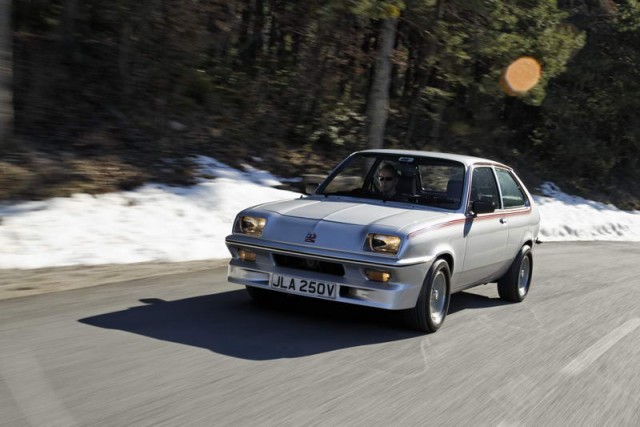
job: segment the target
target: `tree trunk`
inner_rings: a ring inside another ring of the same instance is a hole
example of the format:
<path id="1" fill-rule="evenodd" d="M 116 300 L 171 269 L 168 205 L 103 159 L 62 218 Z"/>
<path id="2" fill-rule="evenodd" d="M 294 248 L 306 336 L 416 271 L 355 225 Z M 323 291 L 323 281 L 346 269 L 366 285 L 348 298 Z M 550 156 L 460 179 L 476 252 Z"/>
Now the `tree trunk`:
<path id="1" fill-rule="evenodd" d="M 391 73 L 391 57 L 395 40 L 397 25 L 397 18 L 393 17 L 387 17 L 382 23 L 380 34 L 379 52 L 373 78 L 373 83 L 370 91 L 367 109 L 367 125 L 368 147 L 374 149 L 383 147 L 385 128 L 388 115 L 388 104 Z"/>
<path id="2" fill-rule="evenodd" d="M 121 105 L 127 105 L 128 101 L 131 97 L 132 93 L 131 76 L 131 67 L 130 63 L 132 47 L 131 44 L 131 39 L 133 30 L 131 21 L 127 20 L 123 26 L 119 45 L 118 66 L 121 84 L 120 90 L 121 96 Z"/>
<path id="3" fill-rule="evenodd" d="M 422 40 L 420 35 L 417 35 L 412 44 L 420 46 L 415 53 L 411 79 L 411 83 L 404 85 L 410 98 L 409 120 L 406 134 L 404 140 L 404 145 L 411 145 L 418 118 L 418 114 L 419 108 L 422 102 L 420 94 L 423 89 L 427 87 L 435 71 L 435 67 L 432 65 L 427 69 L 423 69 L 421 65 L 425 60 L 433 57 L 438 51 L 438 39 Z M 444 0 L 436 0 L 435 11 L 436 23 L 442 19 L 444 10 Z M 438 128 L 437 135 L 440 131 Z"/>
<path id="4" fill-rule="evenodd" d="M 263 47 L 263 35 L 265 24 L 264 4 L 263 0 L 256 0 L 255 7 L 253 33 L 253 42 L 251 45 L 251 53 L 253 60 L 254 65 L 261 55 Z"/>
<path id="5" fill-rule="evenodd" d="M 64 62 L 73 63 L 77 61 L 75 34 L 75 24 L 77 12 L 77 0 L 65 0 L 63 4 L 62 19 L 62 24 L 60 28 L 62 44 L 62 56 Z"/>
<path id="6" fill-rule="evenodd" d="M 12 4 L 12 0 L 0 0 L 0 148 L 7 145 L 13 134 L 14 108 L 13 107 L 13 60 L 12 49 L 13 51 L 11 16 Z"/>

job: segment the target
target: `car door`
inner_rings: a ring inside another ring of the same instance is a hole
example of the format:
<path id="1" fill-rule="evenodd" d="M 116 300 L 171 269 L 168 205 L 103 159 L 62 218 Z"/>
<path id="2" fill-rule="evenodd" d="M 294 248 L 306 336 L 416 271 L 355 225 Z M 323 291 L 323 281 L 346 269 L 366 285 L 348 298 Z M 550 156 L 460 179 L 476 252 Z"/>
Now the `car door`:
<path id="1" fill-rule="evenodd" d="M 507 222 L 508 234 L 507 253 L 510 259 L 514 259 L 526 239 L 526 234 L 530 227 L 531 220 L 530 218 L 531 214 L 530 203 L 525 193 L 522 189 L 518 181 L 509 170 L 499 168 L 495 168 L 501 195 L 503 210 Z"/>
<path id="2" fill-rule="evenodd" d="M 493 168 L 489 166 L 476 166 L 471 173 L 471 181 L 469 207 L 469 214 L 465 229 L 465 254 L 463 266 L 461 285 L 466 286 L 483 282 L 489 279 L 494 279 L 497 272 L 503 269 L 507 261 L 508 226 L 502 214 L 501 201 Z M 471 211 L 471 204 L 476 200 L 491 201 L 496 209 L 494 212 L 474 215 Z"/>

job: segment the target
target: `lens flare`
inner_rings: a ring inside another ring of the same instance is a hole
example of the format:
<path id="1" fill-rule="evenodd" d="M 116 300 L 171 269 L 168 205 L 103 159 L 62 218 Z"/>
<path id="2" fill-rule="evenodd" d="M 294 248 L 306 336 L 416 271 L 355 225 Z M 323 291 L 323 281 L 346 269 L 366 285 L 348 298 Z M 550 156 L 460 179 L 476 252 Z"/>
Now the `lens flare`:
<path id="1" fill-rule="evenodd" d="M 503 72 L 500 80 L 500 84 L 505 93 L 511 96 L 516 96 L 523 95 L 537 85 L 541 77 L 542 72 L 540 63 L 534 58 L 530 57 L 521 57 L 512 62 Z"/>

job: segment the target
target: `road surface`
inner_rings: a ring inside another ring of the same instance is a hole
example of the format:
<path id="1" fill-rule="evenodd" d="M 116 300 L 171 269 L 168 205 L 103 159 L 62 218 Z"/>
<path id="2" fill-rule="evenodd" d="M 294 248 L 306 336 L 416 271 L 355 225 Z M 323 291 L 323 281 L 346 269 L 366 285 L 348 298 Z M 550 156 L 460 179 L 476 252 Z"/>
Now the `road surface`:
<path id="1" fill-rule="evenodd" d="M 505 304 L 498 299 L 494 284 L 453 296 L 450 311 L 442 330 L 427 336 L 404 329 L 393 314 L 364 308 L 295 299 L 276 309 L 255 307 L 241 287 L 227 283 L 223 267 L 0 301 L 0 426 L 250 426 L 351 425 L 368 426 L 463 425 L 486 426 L 595 425 L 640 426 L 640 244 L 636 243 L 547 243 L 534 248 L 534 279 L 529 296 L 522 304 Z"/>

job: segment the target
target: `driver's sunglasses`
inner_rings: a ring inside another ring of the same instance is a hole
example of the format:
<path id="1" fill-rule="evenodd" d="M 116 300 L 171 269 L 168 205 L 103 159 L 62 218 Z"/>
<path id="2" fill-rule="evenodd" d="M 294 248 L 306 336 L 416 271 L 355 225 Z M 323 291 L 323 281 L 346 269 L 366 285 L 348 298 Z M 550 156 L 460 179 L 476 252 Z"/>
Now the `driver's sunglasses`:
<path id="1" fill-rule="evenodd" d="M 391 176 L 378 176 L 378 180 L 381 181 L 390 181 L 394 180 L 395 177 Z"/>

